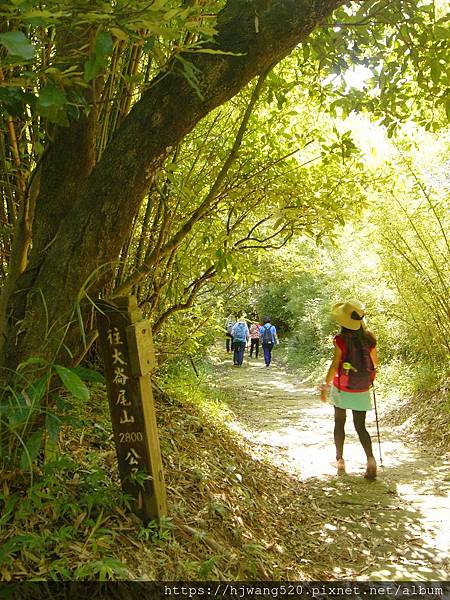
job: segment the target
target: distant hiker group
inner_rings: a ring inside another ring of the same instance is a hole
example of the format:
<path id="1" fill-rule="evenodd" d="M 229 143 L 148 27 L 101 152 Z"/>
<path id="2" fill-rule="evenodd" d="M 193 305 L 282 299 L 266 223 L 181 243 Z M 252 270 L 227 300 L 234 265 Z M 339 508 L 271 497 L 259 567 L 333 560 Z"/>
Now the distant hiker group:
<path id="1" fill-rule="evenodd" d="M 256 320 L 251 321 L 250 328 L 244 316 L 236 320 L 234 316 L 230 314 L 227 318 L 225 323 L 226 341 L 226 348 L 227 352 L 233 352 L 233 362 L 234 366 L 242 366 L 244 358 L 245 350 L 249 346 L 249 355 L 251 359 L 254 354 L 256 359 L 258 358 L 260 344 L 262 347 L 266 369 L 270 366 L 272 358 L 272 350 L 275 345 L 279 343 L 276 327 L 271 322 L 271 317 L 265 317 L 262 325 Z"/>

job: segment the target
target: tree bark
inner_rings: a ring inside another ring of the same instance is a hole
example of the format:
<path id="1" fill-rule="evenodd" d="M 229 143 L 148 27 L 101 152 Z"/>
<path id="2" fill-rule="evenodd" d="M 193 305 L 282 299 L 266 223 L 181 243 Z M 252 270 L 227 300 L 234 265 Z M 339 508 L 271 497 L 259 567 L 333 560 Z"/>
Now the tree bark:
<path id="1" fill-rule="evenodd" d="M 235 54 L 184 54 L 182 59 L 190 61 L 197 77 L 197 91 L 183 74 L 181 61 L 175 59 L 170 70 L 155 79 L 125 119 L 67 211 L 51 222 L 57 229 L 45 246 L 39 241 L 39 251 L 18 281 L 8 307 L 9 318 L 2 358 L 2 365 L 14 369 L 19 362 L 32 355 L 53 358 L 60 351 L 62 335 L 85 286 L 89 285 L 91 295 L 97 291 L 112 271 L 111 265 L 117 258 L 142 200 L 149 189 L 152 179 L 173 147 L 211 110 L 227 101 L 253 78 L 281 60 L 314 30 L 335 9 L 342 4 L 343 0 L 252 0 L 244 3 L 240 0 L 229 0 L 218 16 L 217 34 L 209 49 Z M 63 199 L 66 186 L 76 186 L 78 174 L 67 172 L 56 193 Z M 56 163 L 45 165 L 49 172 L 55 172 Z M 36 206 L 36 220 L 45 208 Z M 42 225 L 36 222 L 36 232 L 42 230 Z"/>

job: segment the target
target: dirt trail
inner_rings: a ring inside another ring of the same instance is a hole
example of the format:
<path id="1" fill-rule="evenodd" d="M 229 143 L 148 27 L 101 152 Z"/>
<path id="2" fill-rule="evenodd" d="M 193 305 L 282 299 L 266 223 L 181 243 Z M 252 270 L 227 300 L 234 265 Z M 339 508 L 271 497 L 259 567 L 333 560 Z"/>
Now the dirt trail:
<path id="1" fill-rule="evenodd" d="M 299 382 L 297 377 L 275 362 L 266 370 L 262 359 L 246 359 L 242 368 L 233 367 L 231 359 L 220 352 L 213 356 L 215 384 L 230 392 L 227 402 L 235 417 L 231 426 L 251 442 L 265 451 L 272 461 L 303 481 L 315 502 L 323 503 L 330 515 L 330 523 L 324 543 L 337 543 L 340 534 L 355 540 L 355 552 L 363 552 L 364 568 L 351 568 L 349 572 L 372 579 L 429 581 L 449 579 L 450 505 L 450 460 L 427 455 L 402 441 L 402 432 L 393 428 L 381 427 L 381 445 L 383 464 L 375 482 L 369 482 L 362 477 L 365 469 L 365 458 L 348 411 L 344 454 L 348 473 L 337 478 L 334 463 L 333 424 L 332 407 L 321 403 L 315 389 Z M 377 463 L 379 455 L 374 414 L 372 410 L 368 415 L 368 429 L 372 437 Z M 349 564 L 354 559 L 350 549 Z M 370 543 L 365 540 L 370 530 Z"/>

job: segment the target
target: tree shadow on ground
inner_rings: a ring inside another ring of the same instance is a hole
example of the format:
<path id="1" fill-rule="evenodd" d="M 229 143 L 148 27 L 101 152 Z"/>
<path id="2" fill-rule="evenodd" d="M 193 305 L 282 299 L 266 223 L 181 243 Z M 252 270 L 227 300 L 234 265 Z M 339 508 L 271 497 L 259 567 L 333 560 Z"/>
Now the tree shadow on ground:
<path id="1" fill-rule="evenodd" d="M 415 462 L 407 462 L 397 467 L 397 473 L 391 473 L 389 467 L 378 480 L 370 483 L 360 476 L 348 475 L 339 477 L 311 478 L 305 482 L 306 490 L 315 502 L 326 510 L 327 518 L 313 526 L 309 533 L 320 542 L 317 554 L 311 558 L 320 566 L 329 568 L 338 577 L 344 577 L 386 580 L 417 580 L 422 581 L 445 580 L 448 576 L 448 565 L 445 554 L 437 549 L 433 538 L 424 527 L 424 514 L 416 506 L 405 502 L 399 492 L 400 472 L 404 473 L 406 481 L 415 468 Z M 446 521 L 441 521 L 444 531 Z"/>
<path id="2" fill-rule="evenodd" d="M 448 461 L 421 454 L 415 448 L 408 448 L 394 429 L 382 428 L 384 464 L 376 481 L 370 482 L 351 473 L 356 463 L 363 467 L 359 443 L 349 422 L 346 447 L 350 460 L 350 474 L 337 478 L 331 459 L 334 451 L 332 439 L 333 421 L 331 407 L 321 405 L 313 388 L 304 386 L 278 365 L 265 370 L 260 361 L 249 361 L 240 368 L 230 368 L 229 361 L 218 359 L 215 368 L 215 385 L 227 391 L 227 405 L 236 418 L 233 427 L 266 453 L 267 459 L 290 472 L 292 485 L 308 498 L 313 509 L 299 516 L 299 527 L 285 543 L 293 549 L 307 571 L 322 578 L 326 572 L 330 578 L 347 578 L 369 580 L 440 581 L 448 578 L 448 540 L 446 532 L 449 517 L 448 500 L 450 481 L 448 474 Z M 372 436 L 375 441 L 375 425 L 371 422 Z M 295 514 L 288 517 L 295 521 Z M 294 502 L 292 510 L 298 510 Z"/>

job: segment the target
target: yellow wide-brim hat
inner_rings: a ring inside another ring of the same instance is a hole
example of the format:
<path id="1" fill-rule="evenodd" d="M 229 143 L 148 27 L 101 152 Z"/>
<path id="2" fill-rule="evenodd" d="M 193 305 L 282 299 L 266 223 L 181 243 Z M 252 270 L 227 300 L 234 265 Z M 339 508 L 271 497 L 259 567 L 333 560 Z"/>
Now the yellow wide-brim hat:
<path id="1" fill-rule="evenodd" d="M 331 313 L 333 319 L 343 327 L 352 330 L 359 330 L 362 324 L 365 314 L 365 306 L 360 302 L 356 300 L 350 300 L 344 303 L 338 303 L 333 306 Z"/>

